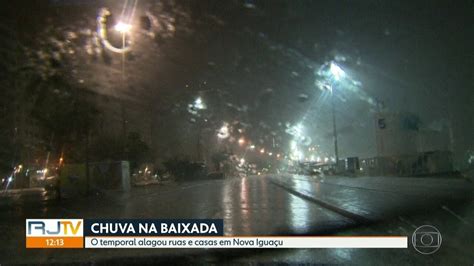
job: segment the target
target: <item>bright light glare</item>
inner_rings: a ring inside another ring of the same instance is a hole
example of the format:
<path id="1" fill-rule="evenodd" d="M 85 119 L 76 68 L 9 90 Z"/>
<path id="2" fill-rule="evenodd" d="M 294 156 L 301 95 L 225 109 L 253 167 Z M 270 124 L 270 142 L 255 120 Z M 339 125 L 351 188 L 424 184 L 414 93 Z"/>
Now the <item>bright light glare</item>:
<path id="1" fill-rule="evenodd" d="M 301 123 L 297 123 L 299 124 L 295 125 L 295 130 L 297 134 L 301 134 L 303 130 L 303 125 Z"/>
<path id="2" fill-rule="evenodd" d="M 345 74 L 345 73 L 338 65 L 333 62 L 331 62 L 330 69 L 331 74 L 332 74 L 335 79 L 336 80 L 340 80 Z"/>
<path id="3" fill-rule="evenodd" d="M 245 140 L 242 136 L 241 139 L 240 137 L 238 141 L 239 145 L 243 145 L 245 142 Z"/>
<path id="4" fill-rule="evenodd" d="M 293 150 L 295 150 L 297 147 L 296 141 L 292 140 L 290 143 L 290 148 Z"/>
<path id="5" fill-rule="evenodd" d="M 303 153 L 297 149 L 295 149 L 295 151 L 294 149 L 290 155 L 290 158 L 293 160 L 298 161 L 303 159 L 304 157 Z"/>
<path id="6" fill-rule="evenodd" d="M 126 33 L 130 32 L 132 25 L 126 23 L 120 22 L 119 22 L 114 26 L 115 30 L 121 33 Z"/>
<path id="7" fill-rule="evenodd" d="M 217 133 L 218 138 L 223 139 L 228 138 L 230 134 L 229 131 L 228 125 L 227 123 L 223 123 L 225 124 L 219 129 L 218 134 Z"/>
<path id="8" fill-rule="evenodd" d="M 201 110 L 206 109 L 206 107 L 201 98 L 202 97 L 198 97 L 195 101 L 194 103 L 194 107 Z"/>

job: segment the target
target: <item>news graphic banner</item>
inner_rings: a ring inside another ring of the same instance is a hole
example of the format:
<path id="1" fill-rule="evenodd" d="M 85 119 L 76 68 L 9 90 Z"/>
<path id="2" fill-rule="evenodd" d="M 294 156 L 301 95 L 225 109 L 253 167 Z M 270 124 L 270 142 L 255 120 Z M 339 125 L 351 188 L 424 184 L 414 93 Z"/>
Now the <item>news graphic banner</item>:
<path id="1" fill-rule="evenodd" d="M 83 231 L 83 219 L 26 219 L 26 248 L 83 248 L 84 244 Z"/>
<path id="2" fill-rule="evenodd" d="M 407 248 L 407 236 L 312 236 L 224 236 L 224 224 L 222 219 L 26 219 L 26 248 L 33 248 Z"/>

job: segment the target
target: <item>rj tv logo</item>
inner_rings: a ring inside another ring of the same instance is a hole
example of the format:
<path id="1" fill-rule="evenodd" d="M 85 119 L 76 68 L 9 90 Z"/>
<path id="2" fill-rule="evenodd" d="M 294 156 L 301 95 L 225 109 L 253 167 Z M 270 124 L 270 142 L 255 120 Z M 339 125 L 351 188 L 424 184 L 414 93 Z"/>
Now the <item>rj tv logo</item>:
<path id="1" fill-rule="evenodd" d="M 26 248 L 83 248 L 83 219 L 26 219 Z"/>

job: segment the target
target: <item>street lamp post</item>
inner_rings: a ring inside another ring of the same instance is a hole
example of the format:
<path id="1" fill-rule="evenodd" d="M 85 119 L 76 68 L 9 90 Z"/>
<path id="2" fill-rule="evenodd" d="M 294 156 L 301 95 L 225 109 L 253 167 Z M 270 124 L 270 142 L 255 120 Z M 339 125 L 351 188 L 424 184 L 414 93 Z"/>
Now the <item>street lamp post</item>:
<path id="1" fill-rule="evenodd" d="M 335 85 L 332 85 L 331 88 L 331 96 L 332 114 L 333 131 L 334 145 L 334 149 L 336 164 L 336 169 L 337 169 L 339 161 L 338 147 L 337 130 L 336 122 L 335 105 L 335 99 L 333 91 L 333 86 Z"/>
<path id="2" fill-rule="evenodd" d="M 333 80 L 331 83 L 331 88 L 330 86 L 331 94 L 332 116 L 333 129 L 334 145 L 334 149 L 336 164 L 336 170 L 337 172 L 339 162 L 338 143 L 337 132 L 335 108 L 335 101 L 334 90 L 336 82 L 340 80 L 345 74 L 345 73 L 338 65 L 333 62 L 331 62 L 330 67 L 330 72 L 332 76 Z"/>
<path id="3" fill-rule="evenodd" d="M 202 147 L 202 136 L 205 119 L 197 119 L 196 123 L 198 128 L 197 136 L 196 157 L 196 161 L 201 161 L 203 156 Z M 194 111 L 197 112 L 204 110 L 207 108 L 201 97 L 198 97 L 191 106 Z"/>
<path id="4" fill-rule="evenodd" d="M 122 51 L 125 51 L 125 42 L 126 34 L 128 34 L 131 30 L 132 27 L 131 24 L 129 24 L 122 22 L 118 22 L 115 26 L 115 30 L 120 33 L 121 33 L 122 39 Z M 122 52 L 122 79 L 124 79 L 125 58 L 125 52 Z"/>
<path id="5" fill-rule="evenodd" d="M 126 34 L 129 34 L 131 30 L 131 25 L 123 22 L 119 22 L 114 26 L 115 30 L 121 34 L 122 40 L 122 49 L 121 47 L 122 55 L 122 60 L 121 71 L 122 81 L 124 85 L 125 83 L 125 46 Z M 126 147 L 127 129 L 127 125 L 125 105 L 123 100 L 119 103 L 121 103 L 122 116 L 123 146 L 123 158 L 126 158 Z"/>

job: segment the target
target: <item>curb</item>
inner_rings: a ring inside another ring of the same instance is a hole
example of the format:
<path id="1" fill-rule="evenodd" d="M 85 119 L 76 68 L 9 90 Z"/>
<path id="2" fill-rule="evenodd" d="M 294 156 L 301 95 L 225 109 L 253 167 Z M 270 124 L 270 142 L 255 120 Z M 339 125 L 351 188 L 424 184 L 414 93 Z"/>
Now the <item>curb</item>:
<path id="1" fill-rule="evenodd" d="M 294 190 L 285 185 L 280 182 L 277 182 L 273 180 L 270 180 L 270 183 L 283 189 L 290 193 L 295 195 L 306 200 L 317 204 L 325 208 L 337 213 L 358 223 L 365 224 L 375 222 L 375 220 L 369 219 L 365 217 L 355 213 L 348 211 L 330 203 L 319 198 L 302 193 Z"/>

